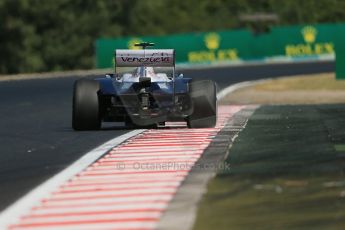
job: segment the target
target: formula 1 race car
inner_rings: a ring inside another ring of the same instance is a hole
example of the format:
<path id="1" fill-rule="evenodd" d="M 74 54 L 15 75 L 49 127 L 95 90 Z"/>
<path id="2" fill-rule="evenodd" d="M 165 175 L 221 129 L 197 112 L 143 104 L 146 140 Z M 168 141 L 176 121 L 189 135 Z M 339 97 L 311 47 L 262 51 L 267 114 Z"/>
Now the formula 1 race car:
<path id="1" fill-rule="evenodd" d="M 141 43 L 136 45 L 143 48 L 139 50 L 133 50 L 117 49 L 115 52 L 115 74 L 106 74 L 103 78 L 77 80 L 74 85 L 73 100 L 73 108 L 72 125 L 74 130 L 96 130 L 101 128 L 102 122 L 124 122 L 127 127 L 153 127 L 159 125 L 164 125 L 166 121 L 186 121 L 189 128 L 206 128 L 215 126 L 217 118 L 217 110 L 216 87 L 215 83 L 210 80 L 195 81 L 190 78 L 185 78 L 181 73 L 178 77 L 175 73 L 175 51 L 172 49 L 146 49 L 147 46 L 153 46 L 153 43 Z"/>

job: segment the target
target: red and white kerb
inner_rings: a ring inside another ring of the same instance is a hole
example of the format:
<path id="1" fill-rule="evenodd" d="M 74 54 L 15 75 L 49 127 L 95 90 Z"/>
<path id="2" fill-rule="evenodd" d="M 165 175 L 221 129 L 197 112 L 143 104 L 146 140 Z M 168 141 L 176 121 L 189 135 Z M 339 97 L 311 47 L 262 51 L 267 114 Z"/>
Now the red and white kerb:
<path id="1" fill-rule="evenodd" d="M 155 229 L 160 217 L 182 182 L 188 174 L 192 167 L 198 160 L 213 139 L 233 114 L 239 111 L 243 107 L 237 106 L 219 106 L 217 127 L 205 129 L 188 129 L 173 123 L 166 129 L 148 130 L 128 140 L 114 148 L 94 163 L 62 185 L 46 199 L 42 200 L 17 222 L 9 227 L 9 229 L 110 229 Z"/>

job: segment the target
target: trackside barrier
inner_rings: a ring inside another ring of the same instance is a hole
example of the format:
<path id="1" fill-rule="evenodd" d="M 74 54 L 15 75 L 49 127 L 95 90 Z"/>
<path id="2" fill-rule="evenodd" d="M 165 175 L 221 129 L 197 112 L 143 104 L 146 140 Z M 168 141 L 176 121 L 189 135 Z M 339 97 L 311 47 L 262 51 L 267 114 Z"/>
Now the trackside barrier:
<path id="1" fill-rule="evenodd" d="M 345 28 L 343 27 L 341 28 L 339 28 L 338 35 L 337 35 L 335 40 L 336 54 L 336 79 L 343 80 L 345 80 Z"/>
<path id="2" fill-rule="evenodd" d="M 239 30 L 217 31 L 202 33 L 190 33 L 162 36 L 140 37 L 130 37 L 114 39 L 98 39 L 96 42 L 96 58 L 97 68 L 111 68 L 115 65 L 114 54 L 114 49 L 136 49 L 135 43 L 143 41 L 150 41 L 156 44 L 155 48 L 160 49 L 170 48 L 176 51 L 176 64 L 201 65 L 219 63 L 239 63 L 249 61 L 269 62 L 276 61 L 285 61 L 329 59 L 334 59 L 336 40 L 344 40 L 345 34 L 345 24 L 316 24 L 314 25 L 304 25 L 277 27 L 273 27 L 269 33 L 254 35 L 250 30 Z"/>

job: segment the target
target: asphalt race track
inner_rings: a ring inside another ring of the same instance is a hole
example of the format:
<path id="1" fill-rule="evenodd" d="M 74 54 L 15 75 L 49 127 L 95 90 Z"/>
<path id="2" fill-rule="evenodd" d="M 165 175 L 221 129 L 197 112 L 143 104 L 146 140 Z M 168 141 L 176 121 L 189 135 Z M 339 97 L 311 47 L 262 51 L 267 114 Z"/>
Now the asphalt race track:
<path id="1" fill-rule="evenodd" d="M 45 180 L 66 167 L 76 160 L 89 150 L 115 137 L 129 131 L 118 126 L 100 131 L 74 132 L 71 128 L 71 112 L 72 88 L 75 77 L 68 78 L 27 80 L 4 82 L 0 82 L 0 201 L 0 211 L 33 188 Z M 183 71 L 184 75 L 201 79 L 212 79 L 216 81 L 220 89 L 237 82 L 266 78 L 299 74 L 329 72 L 334 71 L 334 62 L 323 62 L 320 63 L 278 64 L 272 65 L 259 65 L 215 68 Z"/>

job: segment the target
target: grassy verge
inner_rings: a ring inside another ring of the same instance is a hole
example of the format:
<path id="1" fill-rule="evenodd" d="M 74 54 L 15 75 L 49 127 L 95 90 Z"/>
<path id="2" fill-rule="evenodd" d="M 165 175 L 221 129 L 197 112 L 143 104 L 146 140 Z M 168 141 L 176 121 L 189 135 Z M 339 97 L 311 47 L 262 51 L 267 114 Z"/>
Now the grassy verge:
<path id="1" fill-rule="evenodd" d="M 198 212 L 195 229 L 343 229 L 345 223 L 345 105 L 315 105 L 291 106 L 263 106 L 256 111 L 249 121 L 245 130 L 241 132 L 230 151 L 227 161 L 230 165 L 230 171 L 222 171 L 208 184 L 208 192 L 203 198 Z"/>
<path id="2" fill-rule="evenodd" d="M 227 104 L 318 104 L 345 103 L 345 81 L 335 80 L 335 77 L 333 73 L 328 74 L 308 75 L 275 79 L 249 87 L 242 88 L 229 95 L 223 99 L 222 103 Z"/>

